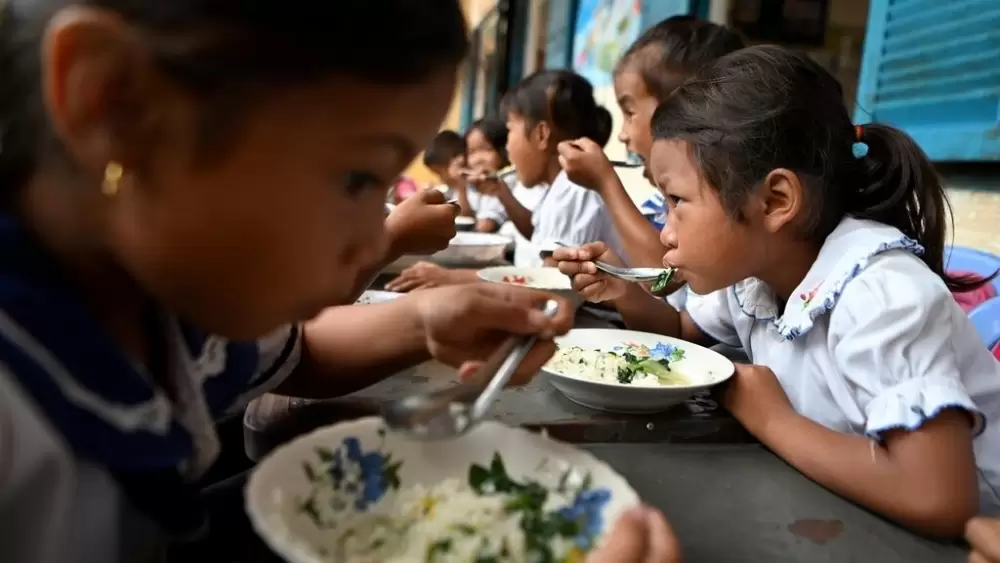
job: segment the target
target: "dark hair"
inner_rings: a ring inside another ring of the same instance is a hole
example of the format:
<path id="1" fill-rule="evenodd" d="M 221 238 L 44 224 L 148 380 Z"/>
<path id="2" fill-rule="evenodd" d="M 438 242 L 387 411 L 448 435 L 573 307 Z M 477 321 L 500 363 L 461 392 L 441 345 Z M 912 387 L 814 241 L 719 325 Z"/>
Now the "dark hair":
<path id="1" fill-rule="evenodd" d="M 498 116 L 487 116 L 476 121 L 471 124 L 465 136 L 467 140 L 469 135 L 474 130 L 480 131 L 492 148 L 500 154 L 504 167 L 509 163 L 506 147 L 508 132 L 505 120 Z"/>
<path id="2" fill-rule="evenodd" d="M 446 130 L 438 133 L 425 150 L 423 158 L 423 163 L 427 166 L 446 166 L 458 156 L 466 155 L 466 144 L 463 136 L 454 131 Z"/>
<path id="3" fill-rule="evenodd" d="M 526 77 L 505 94 L 501 101 L 501 110 L 506 113 L 515 113 L 523 117 L 531 128 L 541 122 L 547 122 L 553 129 L 558 141 L 587 137 L 602 146 L 606 145 L 611 136 L 612 118 L 609 111 L 595 103 L 593 85 L 583 77 L 569 70 L 543 70 Z"/>
<path id="4" fill-rule="evenodd" d="M 705 181 L 719 191 L 727 211 L 739 220 L 741 208 L 749 194 L 773 169 L 784 168 L 795 172 L 803 183 L 808 211 L 802 225 L 805 235 L 821 243 L 846 215 L 878 221 L 895 227 L 925 248 L 922 260 L 955 291 L 966 291 L 982 285 L 983 281 L 948 276 L 943 267 L 946 228 L 951 212 L 941 183 L 926 155 L 905 133 L 885 124 L 871 124 L 856 129 L 847 113 L 840 85 L 832 75 L 806 55 L 776 46 L 756 46 L 737 51 L 703 67 L 658 107 L 652 119 L 654 139 L 674 139 L 686 141 Z M 867 155 L 856 158 L 852 149 L 859 142 L 867 146 Z"/>
<path id="5" fill-rule="evenodd" d="M 344 75 L 382 85 L 402 85 L 419 81 L 438 72 L 449 71 L 460 63 L 469 48 L 465 22 L 458 0 L 344 0 L 312 3 L 301 1 L 278 3 L 257 1 L 179 0 L 148 2 L 129 0 L 0 0 L 0 179 L 5 191 L 17 190 L 37 169 L 43 148 L 59 147 L 47 126 L 40 88 L 40 38 L 49 19 L 66 6 L 77 4 L 111 11 L 134 28 L 160 70 L 202 101 L 201 131 L 215 142 L 229 140 L 246 106 L 280 88 L 311 82 L 333 75 Z M 357 33 L 358 22 L 378 21 L 379 33 Z"/>
<path id="6" fill-rule="evenodd" d="M 673 16 L 660 22 L 643 32 L 639 37 L 625 52 L 615 67 L 616 74 L 632 64 L 652 96 L 661 102 L 688 77 L 704 65 L 730 53 L 745 47 L 744 40 L 738 33 L 724 26 L 687 16 Z"/>

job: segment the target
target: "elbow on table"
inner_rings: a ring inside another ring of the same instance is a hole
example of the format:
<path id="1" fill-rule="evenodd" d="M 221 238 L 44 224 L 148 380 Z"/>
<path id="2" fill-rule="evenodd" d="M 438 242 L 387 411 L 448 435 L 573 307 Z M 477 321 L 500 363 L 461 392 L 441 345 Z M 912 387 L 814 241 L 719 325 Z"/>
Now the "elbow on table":
<path id="1" fill-rule="evenodd" d="M 960 494 L 925 496 L 912 499 L 908 508 L 904 524 L 920 534 L 933 538 L 948 539 L 953 539 L 962 537 L 968 521 L 977 515 L 979 510 L 978 490 L 975 494 Z"/>

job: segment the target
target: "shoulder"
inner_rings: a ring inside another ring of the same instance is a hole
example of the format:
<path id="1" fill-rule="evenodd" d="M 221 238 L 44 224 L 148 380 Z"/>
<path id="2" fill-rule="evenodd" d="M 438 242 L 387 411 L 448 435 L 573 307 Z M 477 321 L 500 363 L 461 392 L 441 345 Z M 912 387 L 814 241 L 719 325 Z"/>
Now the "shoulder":
<path id="1" fill-rule="evenodd" d="M 874 257 L 868 265 L 846 284 L 831 314 L 831 331 L 849 324 L 864 322 L 888 325 L 896 323 L 925 322 L 930 315 L 941 320 L 950 318 L 961 311 L 943 280 L 929 269 L 920 258 L 904 250 L 892 250 Z"/>

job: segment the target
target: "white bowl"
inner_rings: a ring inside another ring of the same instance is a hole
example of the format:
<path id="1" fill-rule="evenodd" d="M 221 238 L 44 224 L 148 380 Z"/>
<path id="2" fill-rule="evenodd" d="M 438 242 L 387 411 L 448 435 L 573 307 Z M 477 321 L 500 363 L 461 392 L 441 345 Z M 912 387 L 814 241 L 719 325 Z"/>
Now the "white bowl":
<path id="1" fill-rule="evenodd" d="M 456 216 L 455 219 L 455 224 L 457 232 L 464 232 L 473 231 L 475 227 L 477 222 L 476 218 L 467 216 Z"/>
<path id="2" fill-rule="evenodd" d="M 564 296 L 575 302 L 579 300 L 578 295 L 572 288 L 571 281 L 569 277 L 561 273 L 557 268 L 547 267 L 540 267 L 526 268 L 511 266 L 498 266 L 481 269 L 476 273 L 480 280 L 497 283 L 505 283 L 543 290 Z"/>
<path id="3" fill-rule="evenodd" d="M 336 560 L 336 544 L 347 527 L 346 520 L 361 513 L 383 514 L 399 490 L 418 485 L 431 487 L 453 477 L 467 483 L 473 464 L 489 467 L 495 455 L 500 457 L 508 475 L 519 482 L 529 477 L 553 491 L 563 482 L 574 492 L 588 483 L 590 494 L 607 495 L 607 502 L 591 505 L 601 521 L 599 542 L 621 513 L 639 502 L 638 496 L 622 476 L 587 452 L 528 431 L 487 421 L 458 439 L 428 442 L 415 441 L 385 430 L 380 418 L 371 417 L 323 428 L 276 449 L 256 466 L 246 488 L 246 509 L 256 531 L 278 555 L 293 563 L 325 563 Z M 455 512 L 440 512 L 438 518 L 456 518 Z"/>
<path id="4" fill-rule="evenodd" d="M 731 361 L 717 352 L 682 340 L 649 333 L 611 329 L 575 329 L 555 341 L 561 347 L 576 347 L 606 351 L 612 351 L 634 345 L 651 350 L 653 357 L 658 357 L 658 352 L 675 348 L 683 351 L 684 358 L 670 362 L 676 371 L 691 382 L 686 385 L 637 385 L 584 378 L 557 372 L 547 365 L 542 368 L 552 385 L 572 401 L 587 407 L 604 411 L 633 414 L 661 412 L 684 401 L 696 393 L 721 383 L 730 378 L 736 369 Z"/>
<path id="5" fill-rule="evenodd" d="M 489 233 L 467 232 L 458 232 L 450 242 L 447 248 L 432 255 L 405 255 L 395 261 L 385 268 L 384 273 L 398 273 L 422 260 L 445 266 L 456 267 L 479 267 L 502 263 L 504 258 L 507 247 L 511 244 L 511 239 L 505 236 Z"/>
<path id="6" fill-rule="evenodd" d="M 374 304 L 387 302 L 398 298 L 402 296 L 402 293 L 378 290 L 367 290 L 356 300 L 355 304 Z"/>
<path id="7" fill-rule="evenodd" d="M 501 235 L 489 233 L 467 232 L 459 232 L 449 243 L 447 248 L 432 255 L 432 260 L 439 263 L 463 266 L 480 266 L 495 263 L 503 259 L 506 247 L 510 243 L 510 239 Z"/>

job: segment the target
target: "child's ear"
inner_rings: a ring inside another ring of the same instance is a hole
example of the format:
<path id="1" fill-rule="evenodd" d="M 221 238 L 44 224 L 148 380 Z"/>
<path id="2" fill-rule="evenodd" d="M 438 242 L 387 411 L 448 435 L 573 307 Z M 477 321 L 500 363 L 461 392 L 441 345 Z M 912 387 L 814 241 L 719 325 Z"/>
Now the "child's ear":
<path id="1" fill-rule="evenodd" d="M 758 191 L 758 195 L 763 224 L 769 232 L 778 232 L 788 224 L 791 224 L 804 208 L 804 192 L 802 184 L 797 174 L 787 169 L 780 168 L 771 171 L 766 177 Z"/>
<path id="2" fill-rule="evenodd" d="M 540 121 L 533 128 L 529 137 L 536 146 L 542 151 L 546 151 L 550 148 L 552 136 L 552 130 L 548 123 L 544 121 Z"/>

